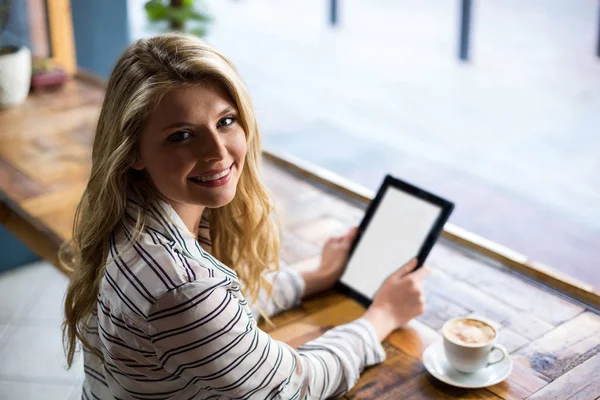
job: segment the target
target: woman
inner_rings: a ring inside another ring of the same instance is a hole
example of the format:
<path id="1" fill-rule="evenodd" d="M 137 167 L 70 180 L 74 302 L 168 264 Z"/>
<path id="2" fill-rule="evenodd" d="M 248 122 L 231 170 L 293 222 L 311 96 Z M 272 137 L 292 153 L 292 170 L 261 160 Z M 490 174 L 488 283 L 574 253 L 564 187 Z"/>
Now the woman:
<path id="1" fill-rule="evenodd" d="M 260 142 L 258 128 L 249 95 L 233 65 L 221 54 L 197 38 L 173 34 L 137 41 L 124 52 L 110 77 L 93 144 L 91 175 L 77 211 L 73 240 L 61 250 L 61 260 L 74 271 L 65 301 L 64 337 L 68 363 L 71 367 L 78 338 L 83 344 L 86 377 L 82 397 L 101 399 L 202 399 L 206 398 L 319 399 L 342 395 L 354 385 L 363 369 L 386 358 L 380 342 L 392 331 L 423 312 L 422 282 L 426 270 L 408 274 L 416 266 L 413 260 L 387 279 L 362 319 L 334 328 L 296 350 L 260 331 L 256 323 L 260 312 L 267 317 L 298 304 L 303 297 L 331 287 L 342 273 L 355 230 L 326 242 L 319 271 L 303 274 L 278 266 L 278 231 L 272 215 L 273 207 L 259 179 Z"/>

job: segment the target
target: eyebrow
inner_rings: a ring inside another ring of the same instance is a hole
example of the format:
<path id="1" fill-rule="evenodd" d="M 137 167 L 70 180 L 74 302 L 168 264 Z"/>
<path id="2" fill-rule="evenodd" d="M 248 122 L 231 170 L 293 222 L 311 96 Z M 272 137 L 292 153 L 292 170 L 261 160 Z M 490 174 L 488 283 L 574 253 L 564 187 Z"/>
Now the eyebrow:
<path id="1" fill-rule="evenodd" d="M 198 126 L 198 124 L 195 124 L 191 122 L 185 121 L 180 121 L 173 123 L 161 129 L 161 131 L 163 131 L 178 128 L 189 126 Z M 232 112 L 237 112 L 237 111 L 234 107 L 228 106 L 222 110 L 217 116 L 221 117 L 226 114 Z"/>

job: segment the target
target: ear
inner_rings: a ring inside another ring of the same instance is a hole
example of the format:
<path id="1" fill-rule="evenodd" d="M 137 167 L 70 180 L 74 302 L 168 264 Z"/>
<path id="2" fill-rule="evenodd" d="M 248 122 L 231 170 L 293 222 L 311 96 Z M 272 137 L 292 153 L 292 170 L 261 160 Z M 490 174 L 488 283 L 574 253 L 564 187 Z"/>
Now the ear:
<path id="1" fill-rule="evenodd" d="M 137 157 L 136 156 L 136 160 L 132 166 L 133 169 L 140 171 L 144 169 L 145 167 L 144 163 Z"/>

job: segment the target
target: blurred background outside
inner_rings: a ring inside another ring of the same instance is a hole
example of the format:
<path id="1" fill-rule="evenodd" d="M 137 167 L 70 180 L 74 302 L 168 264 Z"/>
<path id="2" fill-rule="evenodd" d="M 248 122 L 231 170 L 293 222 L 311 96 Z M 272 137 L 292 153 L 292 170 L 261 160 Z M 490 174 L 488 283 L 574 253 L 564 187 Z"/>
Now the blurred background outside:
<path id="1" fill-rule="evenodd" d="M 265 0 L 204 1 L 204 8 L 213 18 L 206 39 L 233 60 L 247 83 L 254 100 L 266 146 L 305 159 L 376 191 L 386 172 L 452 199 L 457 207 L 450 222 L 599 287 L 598 269 L 600 261 L 600 58 L 594 52 L 599 28 L 599 1 L 586 0 L 490 0 L 473 2 L 470 60 L 466 64 L 458 59 L 460 1 L 339 0 L 337 25 L 331 26 L 329 1 Z M 155 34 L 146 21 L 142 0 L 131 2 L 129 19 L 132 39 Z"/>
<path id="2" fill-rule="evenodd" d="M 600 24 L 600 3 L 596 0 L 473 0 L 470 58 L 466 63 L 458 59 L 460 1 L 338 0 L 336 25 L 330 22 L 330 0 L 210 0 L 194 2 L 197 9 L 212 17 L 204 37 L 234 62 L 252 93 L 266 148 L 297 156 L 375 191 L 387 172 L 456 202 L 452 223 L 599 288 L 600 236 L 600 58 L 597 53 Z M 151 24 L 144 6 L 148 0 L 71 0 L 78 65 L 106 79 L 118 56 L 131 41 L 166 31 L 167 23 Z M 12 2 L 15 9 L 7 34 L 27 44 L 26 0 Z"/>

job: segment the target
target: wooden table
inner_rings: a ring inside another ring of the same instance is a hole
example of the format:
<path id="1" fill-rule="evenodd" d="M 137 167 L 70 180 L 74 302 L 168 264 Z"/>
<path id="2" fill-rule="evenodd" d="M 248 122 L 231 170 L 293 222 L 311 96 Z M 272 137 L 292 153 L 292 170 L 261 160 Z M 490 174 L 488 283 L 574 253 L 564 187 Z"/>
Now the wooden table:
<path id="1" fill-rule="evenodd" d="M 538 282 L 520 277 L 531 267 L 471 243 L 467 237 L 447 230 L 427 261 L 433 271 L 426 284 L 427 310 L 425 314 L 391 335 L 384 344 L 387 354 L 385 363 L 368 369 L 345 399 L 600 399 L 600 317 L 587 306 L 558 293 L 549 291 Z M 33 95 L 22 107 L 0 111 L 0 222 L 44 258 L 56 263 L 56 247 L 70 236 L 74 210 L 83 190 L 87 174 L 93 130 L 103 95 L 101 86 L 74 80 L 58 93 Z M 263 177 L 279 206 L 284 226 L 281 259 L 285 263 L 301 270 L 317 266 L 322 245 L 330 235 L 340 233 L 360 221 L 366 204 L 365 197 L 343 186 L 331 183 L 335 177 L 312 173 L 276 156 L 265 154 Z M 440 340 L 440 327 L 449 317 L 477 315 L 493 320 L 500 331 L 500 341 L 511 353 L 514 363 L 513 373 L 505 382 L 484 389 L 470 390 L 454 388 L 436 380 L 424 368 L 420 358 L 426 346 Z M 261 326 L 274 337 L 297 346 L 319 335 L 329 328 L 358 318 L 365 310 L 357 303 L 333 291 L 305 301 L 302 306 L 274 318 L 275 327 Z M 599 304 L 596 294 L 589 292 L 580 297 L 582 289 L 536 270 L 527 275 L 577 297 L 589 304 Z"/>

